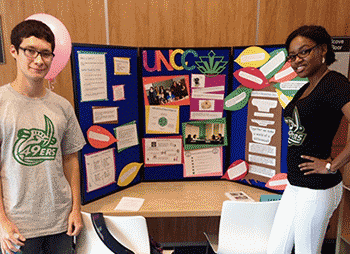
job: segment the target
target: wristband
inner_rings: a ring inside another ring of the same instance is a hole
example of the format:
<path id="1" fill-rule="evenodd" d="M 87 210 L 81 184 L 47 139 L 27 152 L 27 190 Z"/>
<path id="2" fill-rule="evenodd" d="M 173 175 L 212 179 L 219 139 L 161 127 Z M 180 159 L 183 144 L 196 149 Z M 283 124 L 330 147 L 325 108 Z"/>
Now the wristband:
<path id="1" fill-rule="evenodd" d="M 325 167 L 328 173 L 331 174 L 336 174 L 336 171 L 331 171 L 331 164 L 332 163 L 328 162 Z"/>

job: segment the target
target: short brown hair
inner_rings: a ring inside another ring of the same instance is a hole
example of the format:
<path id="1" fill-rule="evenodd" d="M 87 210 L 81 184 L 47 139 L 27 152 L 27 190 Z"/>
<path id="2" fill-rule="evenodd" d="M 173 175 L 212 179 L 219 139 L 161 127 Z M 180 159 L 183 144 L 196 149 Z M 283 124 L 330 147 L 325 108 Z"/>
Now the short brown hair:
<path id="1" fill-rule="evenodd" d="M 11 32 L 11 44 L 15 46 L 15 48 L 18 52 L 20 44 L 22 43 L 24 39 L 33 36 L 38 37 L 36 38 L 41 39 L 45 40 L 51 44 L 51 48 L 53 53 L 55 46 L 55 38 L 53 33 L 51 29 L 44 23 L 40 21 L 34 20 L 25 20 L 15 26 Z"/>

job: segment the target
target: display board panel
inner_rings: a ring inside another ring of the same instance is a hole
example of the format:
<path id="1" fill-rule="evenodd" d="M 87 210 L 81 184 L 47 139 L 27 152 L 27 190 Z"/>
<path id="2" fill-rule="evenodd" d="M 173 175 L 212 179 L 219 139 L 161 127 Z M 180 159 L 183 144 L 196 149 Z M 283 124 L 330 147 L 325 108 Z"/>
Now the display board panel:
<path id="1" fill-rule="evenodd" d="M 227 152 L 227 140 L 224 144 L 218 142 L 220 135 L 223 140 L 227 138 L 229 132 L 226 119 L 227 115 L 223 108 L 224 98 L 227 94 L 228 90 L 231 48 L 142 48 L 139 53 L 142 60 L 142 74 L 143 98 L 146 109 L 144 117 L 145 124 L 142 134 L 146 139 L 155 138 L 163 138 L 181 135 L 183 140 L 183 164 L 149 166 L 145 168 L 145 181 L 197 180 L 218 179 L 224 174 Z M 179 127 L 171 129 L 161 125 L 162 117 L 167 119 L 162 122 L 172 123 Z M 165 112 L 165 107 L 174 107 L 171 114 L 169 109 Z M 149 115 L 149 110 L 155 113 Z M 215 119 L 221 119 L 219 124 Z M 182 92 L 178 87 L 183 87 Z M 145 155 L 146 161 L 149 156 Z M 178 110 L 177 114 L 174 108 Z"/>
<path id="2" fill-rule="evenodd" d="M 141 181 L 142 158 L 140 138 L 138 136 L 140 128 L 139 114 L 138 63 L 138 48 L 87 44 L 73 43 L 71 60 L 73 77 L 75 108 L 79 123 L 85 136 L 87 143 L 80 153 L 81 181 L 81 188 L 82 204 L 87 203 L 137 183 Z"/>
<path id="3" fill-rule="evenodd" d="M 230 127 L 231 131 L 230 142 L 230 163 L 240 160 L 245 160 L 249 166 L 248 172 L 239 182 L 261 188 L 267 189 L 266 184 L 273 177 L 282 173 L 287 173 L 286 158 L 288 142 L 288 126 L 284 123 L 282 115 L 283 109 L 280 91 L 287 86 L 281 86 L 282 82 L 275 80 L 277 73 L 281 73 L 285 67 L 285 60 L 286 52 L 283 45 L 266 45 L 262 46 L 257 46 L 237 47 L 233 48 L 233 79 L 232 86 L 233 92 L 243 88 L 248 89 L 246 102 L 237 109 L 231 111 L 231 118 Z M 294 86 L 294 90 L 286 89 L 287 93 L 295 93 L 301 86 Z M 300 81 L 301 85 L 306 81 Z M 237 91 L 237 96 L 241 93 Z"/>

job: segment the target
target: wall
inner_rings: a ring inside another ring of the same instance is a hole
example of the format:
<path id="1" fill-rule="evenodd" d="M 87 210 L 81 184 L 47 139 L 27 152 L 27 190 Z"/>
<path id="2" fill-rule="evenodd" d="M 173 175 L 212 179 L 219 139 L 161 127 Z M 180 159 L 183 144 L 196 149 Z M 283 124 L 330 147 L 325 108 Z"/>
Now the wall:
<path id="1" fill-rule="evenodd" d="M 45 13 L 55 16 L 64 23 L 70 33 L 73 42 L 130 46 L 169 47 L 204 47 L 227 46 L 239 46 L 273 44 L 281 44 L 292 30 L 303 24 L 319 24 L 325 26 L 332 36 L 350 35 L 349 25 L 350 21 L 350 5 L 347 0 L 324 0 L 320 1 L 308 0 L 199 0 L 60 0 L 1 0 L 0 5 L 0 13 L 2 21 L 6 55 L 6 64 L 0 66 L 1 84 L 11 82 L 15 77 L 15 63 L 8 51 L 11 30 L 16 24 L 35 13 Z M 71 76 L 70 61 L 57 79 L 55 86 L 55 92 L 65 97 L 73 104 L 72 76 Z M 106 22 L 108 30 L 106 33 Z"/>
<path id="2" fill-rule="evenodd" d="M 55 16 L 64 23 L 70 33 L 73 42 L 130 46 L 169 47 L 194 47 L 239 46 L 277 44 L 284 43 L 285 39 L 290 32 L 299 26 L 305 24 L 317 24 L 325 26 L 329 33 L 333 36 L 350 36 L 350 4 L 348 0 L 217 0 L 82 0 L 0 0 L 0 14 L 2 21 L 6 55 L 6 64 L 0 66 L 1 85 L 12 81 L 15 77 L 15 63 L 8 51 L 11 30 L 15 25 L 29 16 L 36 13 L 45 13 Z M 54 91 L 66 98 L 73 104 L 73 93 L 70 61 L 63 71 L 58 76 Z M 334 238 L 336 229 L 333 225 L 327 236 Z M 334 226 L 336 219 L 336 215 L 331 221 Z"/>
<path id="3" fill-rule="evenodd" d="M 0 0 L 0 13 L 2 21 L 4 42 L 6 62 L 5 65 L 0 65 L 1 86 L 14 80 L 16 75 L 16 69 L 15 62 L 9 52 L 10 42 L 10 34 L 13 27 L 17 24 L 33 14 L 40 13 L 44 13 L 52 15 L 62 21 L 67 28 L 71 36 L 72 42 L 77 42 L 101 44 L 106 44 L 105 22 L 104 13 L 104 5 L 103 0 L 52 0 Z M 73 93 L 72 78 L 70 66 L 70 61 L 64 69 L 58 76 L 54 91 L 68 99 L 73 105 Z"/>

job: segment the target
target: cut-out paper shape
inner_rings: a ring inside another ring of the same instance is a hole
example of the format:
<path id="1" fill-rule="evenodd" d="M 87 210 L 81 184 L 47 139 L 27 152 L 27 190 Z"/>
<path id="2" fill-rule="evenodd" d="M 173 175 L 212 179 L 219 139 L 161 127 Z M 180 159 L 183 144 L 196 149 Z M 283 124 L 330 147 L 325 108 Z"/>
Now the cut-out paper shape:
<path id="1" fill-rule="evenodd" d="M 286 62 L 283 66 L 269 81 L 270 82 L 278 83 L 285 82 L 289 81 L 297 77 L 297 73 L 295 72 L 291 66 L 290 62 Z"/>
<path id="2" fill-rule="evenodd" d="M 243 67 L 254 67 L 256 68 L 261 66 L 267 62 L 269 60 L 270 56 L 265 50 L 260 47 L 255 46 L 251 46 L 242 51 L 241 53 L 235 60 L 236 63 Z"/>
<path id="3" fill-rule="evenodd" d="M 137 175 L 143 163 L 139 163 L 134 162 L 127 164 L 122 170 L 119 176 L 117 184 L 122 187 L 125 186 L 129 185 L 135 178 Z"/>
<path id="4" fill-rule="evenodd" d="M 215 52 L 211 50 L 208 54 L 208 56 L 199 56 L 200 61 L 194 61 L 197 66 L 197 68 L 201 73 L 210 78 L 215 77 L 225 70 L 227 65 L 228 61 L 224 61 L 224 56 L 216 56 Z"/>
<path id="5" fill-rule="evenodd" d="M 307 83 L 308 83 L 308 79 L 306 78 L 301 78 L 297 77 L 293 79 L 293 80 L 285 82 L 275 84 L 274 87 L 278 89 L 284 94 L 287 96 L 289 96 L 294 97 L 294 96 L 299 89 Z"/>
<path id="6" fill-rule="evenodd" d="M 224 104 L 224 108 L 225 110 L 236 111 L 242 109 L 248 103 L 252 90 L 252 89 L 245 87 L 238 87 L 238 88 L 228 95 L 225 99 Z"/>
<path id="7" fill-rule="evenodd" d="M 292 80 L 285 82 L 275 84 L 274 86 L 276 90 L 280 104 L 284 109 L 293 98 L 299 89 L 307 83 L 308 83 L 308 79 L 306 78 L 301 78 L 297 77 Z"/>
<path id="8" fill-rule="evenodd" d="M 237 160 L 231 164 L 225 174 L 221 179 L 234 180 L 236 181 L 241 179 L 245 177 L 247 175 L 249 166 L 248 163 L 240 159 L 241 160 Z"/>
<path id="9" fill-rule="evenodd" d="M 264 144 L 270 144 L 272 136 L 274 135 L 276 131 L 275 129 L 265 128 L 254 126 L 250 126 L 249 128 L 252 134 L 252 140 L 257 143 Z"/>
<path id="10" fill-rule="evenodd" d="M 266 120 L 256 119 L 252 119 L 250 120 L 254 123 L 256 123 L 260 126 L 264 126 L 265 127 L 269 125 L 272 125 L 276 122 L 274 121 Z"/>
<path id="11" fill-rule="evenodd" d="M 277 100 L 273 100 L 261 99 L 254 98 L 253 100 L 252 98 L 252 105 L 256 106 L 260 112 L 270 112 L 271 107 L 272 108 L 276 108 L 277 106 Z"/>
<path id="12" fill-rule="evenodd" d="M 274 176 L 266 183 L 265 187 L 275 190 L 285 190 L 286 187 L 288 183 L 287 176 L 287 174 L 285 173 L 279 173 Z"/>
<path id="13" fill-rule="evenodd" d="M 87 130 L 87 138 L 91 146 L 98 149 L 102 149 L 105 148 L 118 141 L 108 130 L 100 126 L 94 125 Z"/>
<path id="14" fill-rule="evenodd" d="M 252 67 L 246 67 L 238 70 L 234 72 L 234 75 L 237 80 L 244 86 L 253 89 L 261 89 L 266 87 L 270 85 L 270 84 L 264 75 L 259 69 Z"/>
<path id="15" fill-rule="evenodd" d="M 283 93 L 282 92 L 282 91 L 276 88 L 275 89 L 277 93 L 279 102 L 283 109 L 284 108 L 285 108 L 293 98 L 292 96 L 288 96 Z"/>
<path id="16" fill-rule="evenodd" d="M 278 49 L 271 52 L 270 54 L 271 58 L 270 57 L 269 61 L 259 68 L 259 69 L 268 80 L 274 76 L 283 66 L 285 62 L 287 54 L 287 52 L 285 48 L 281 48 L 283 49 Z"/>

